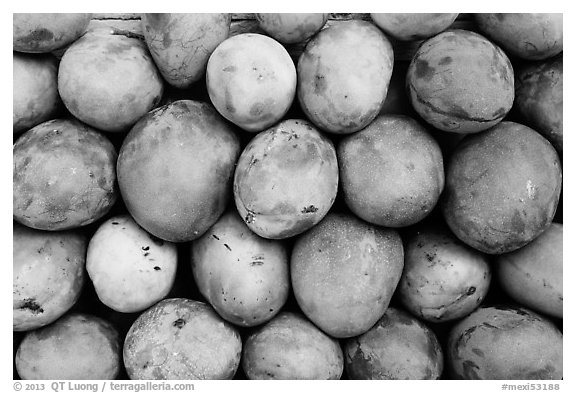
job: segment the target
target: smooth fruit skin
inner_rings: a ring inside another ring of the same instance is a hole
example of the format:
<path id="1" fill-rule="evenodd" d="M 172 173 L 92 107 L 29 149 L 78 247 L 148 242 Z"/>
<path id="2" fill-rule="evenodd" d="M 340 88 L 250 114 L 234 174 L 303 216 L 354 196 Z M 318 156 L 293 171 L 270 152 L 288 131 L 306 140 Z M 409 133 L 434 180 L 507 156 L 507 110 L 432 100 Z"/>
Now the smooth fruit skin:
<path id="1" fill-rule="evenodd" d="M 173 242 L 189 241 L 199 237 L 214 223 L 224 211 L 231 191 L 234 166 L 240 153 L 240 142 L 234 130 L 209 104 L 182 99 L 161 107 L 145 115 L 133 128 L 124 141 L 118 157 L 117 173 L 120 190 L 127 208 L 137 223 L 154 236 Z"/>
<path id="2" fill-rule="evenodd" d="M 514 109 L 524 123 L 539 132 L 549 140 L 560 154 L 563 155 L 563 57 L 561 55 L 545 61 L 526 63 L 516 71 L 516 96 L 514 104 Z"/>
<path id="3" fill-rule="evenodd" d="M 284 44 L 292 44 L 305 41 L 321 30 L 327 21 L 329 14 L 325 13 L 256 13 L 255 16 L 259 25 L 265 32 L 278 41 Z"/>
<path id="4" fill-rule="evenodd" d="M 139 119 L 159 103 L 164 89 L 162 79 L 144 42 L 136 38 L 131 38 L 111 30 L 104 29 L 91 32 L 85 35 L 68 48 L 61 59 L 58 76 L 58 87 L 60 95 L 66 107 L 76 118 L 102 131 L 115 132 L 125 132 Z"/>
<path id="5" fill-rule="evenodd" d="M 297 235 L 316 225 L 328 212 L 335 200 L 338 188 L 338 167 L 335 149 L 331 141 L 305 120 L 285 120 L 274 127 L 261 133 L 251 140 L 242 153 L 238 161 L 234 177 L 234 194 L 237 210 L 250 229 L 260 236 L 270 239 L 283 239 Z"/>
<path id="6" fill-rule="evenodd" d="M 449 321 L 464 317 L 476 309 L 484 299 L 489 291 L 492 275 L 487 256 L 466 245 L 456 238 L 447 228 L 435 225 L 421 228 L 405 241 L 405 263 L 402 275 L 397 291 L 398 298 L 404 307 L 414 315 L 426 321 L 435 323 Z"/>
<path id="7" fill-rule="evenodd" d="M 118 331 L 108 322 L 92 315 L 73 313 L 65 316 L 48 326 L 28 333 L 23 340 L 18 349 L 15 360 L 16 368 L 20 377 L 25 380 L 113 380 L 118 376 L 121 366 L 121 343 Z"/>
<path id="8" fill-rule="evenodd" d="M 115 203 L 118 195 L 115 166 L 117 155 L 112 143 L 100 133 L 76 120 L 58 119 L 44 122 L 20 136 L 13 147 L 13 216 L 16 221 L 33 228 L 44 230 L 62 230 L 76 228 L 90 224 L 105 215 Z"/>
<path id="9" fill-rule="evenodd" d="M 514 96 L 514 75 L 511 63 L 502 50 L 481 35 L 467 30 L 451 30 L 439 34 L 424 42 L 413 57 L 407 72 L 406 86 L 413 107 L 424 120 L 436 128 L 445 131 L 460 133 L 475 133 L 492 127 L 501 121 L 512 107 Z"/>
<path id="10" fill-rule="evenodd" d="M 20 133 L 48 120 L 55 115 L 60 106 L 60 99 L 58 94 L 57 79 L 58 64 L 56 58 L 50 55 L 30 55 L 13 52 L 13 134 Z"/>
<path id="11" fill-rule="evenodd" d="M 248 378 L 252 380 L 336 380 L 340 379 L 344 367 L 342 350 L 338 341 L 325 334 L 302 315 L 289 312 L 282 312 L 269 322 L 249 335 L 245 343 L 242 358 L 242 367 Z"/>
<path id="12" fill-rule="evenodd" d="M 455 235 L 465 243 L 478 250 L 490 254 L 499 254 L 516 250 L 527 244 L 541 234 L 551 223 L 558 204 L 562 183 L 562 173 L 558 155 L 550 143 L 534 130 L 520 124 L 511 122 L 502 122 L 498 126 L 479 134 L 466 137 L 458 146 L 447 167 L 446 184 L 441 207 L 445 220 Z"/>
<path id="13" fill-rule="evenodd" d="M 309 41 L 298 62 L 298 83 L 297 94 L 301 107 L 308 118 L 323 131 L 339 134 L 349 134 L 364 128 L 377 116 L 384 103 L 393 68 L 394 58 L 392 46 L 383 33 L 371 23 L 359 20 L 341 22 L 322 30 Z"/>
<path id="14" fill-rule="evenodd" d="M 440 378 L 444 365 L 442 349 L 433 331 L 424 324 L 404 311 L 395 308 L 389 307 L 379 321 L 369 330 L 361 335 L 344 341 L 345 366 L 348 377 L 355 380 L 435 380 Z"/>
<path id="15" fill-rule="evenodd" d="M 556 55 L 563 51 L 563 13 L 478 13 L 475 17 L 479 30 L 499 45 L 508 53 L 513 56 L 528 60 L 542 60 Z"/>
<path id="16" fill-rule="evenodd" d="M 92 17 L 91 13 L 13 13 L 13 51 L 32 53 L 46 53 L 62 48 L 76 40 L 84 34 Z"/>
<path id="17" fill-rule="evenodd" d="M 142 313 L 134 323 L 127 334 L 124 344 L 123 355 L 124 363 L 129 378 L 135 380 L 154 380 L 195 379 L 199 380 L 232 379 L 240 363 L 242 344 L 239 333 L 233 326 L 221 319 L 211 307 L 201 302 L 180 298 L 164 300 Z"/>
<path id="18" fill-rule="evenodd" d="M 50 232 L 36 230 L 14 223 L 13 232 L 13 331 L 26 331 L 40 328 L 53 322 L 69 310 L 76 302 L 80 296 L 85 280 L 85 258 L 87 246 L 87 239 L 80 233 L 66 231 Z"/>
<path id="19" fill-rule="evenodd" d="M 559 318 L 563 318 L 563 224 L 552 223 L 547 230 L 533 241 L 522 248 L 513 252 L 500 255 L 495 262 L 498 276 L 501 286 L 507 294 L 520 304 L 541 313 Z"/>
<path id="20" fill-rule="evenodd" d="M 482 307 L 455 325 L 449 333 L 447 347 L 447 364 L 452 378 L 471 380 L 558 380 L 563 378 L 563 335 L 554 324 L 545 318 L 527 309 L 514 306 L 498 306 Z"/>
<path id="21" fill-rule="evenodd" d="M 231 15 L 222 13 L 177 13 L 145 14 L 141 16 L 143 33 L 150 52 L 163 77 L 170 85 L 182 89 L 190 87 L 193 83 L 198 81 L 204 76 L 208 60 L 211 54 L 218 45 L 228 37 L 230 29 Z"/>
<path id="22" fill-rule="evenodd" d="M 221 115 L 246 131 L 253 132 L 259 132 L 273 125 L 282 119 L 292 104 L 296 90 L 296 70 L 293 62 L 285 48 L 275 40 L 263 34 L 245 33 L 228 38 L 215 49 L 208 61 L 206 76 L 206 82 L 210 100 Z"/>
<path id="23" fill-rule="evenodd" d="M 371 223 L 388 227 L 404 227 L 420 221 L 428 215 L 436 205 L 444 186 L 444 170 L 442 154 L 438 144 L 425 128 L 412 118 L 399 115 L 380 115 L 364 129 L 342 139 L 338 146 L 338 158 L 343 195 L 347 206 L 359 217 Z"/>
<path id="24" fill-rule="evenodd" d="M 151 236 L 143 229 L 128 215 L 113 216 L 101 224 L 92 237 L 89 242 L 86 260 L 86 268 L 100 301 L 109 307 L 119 312 L 130 313 L 141 311 L 163 299 L 171 289 L 176 276 L 177 262 L 177 252 L 176 245 Z"/>
<path id="25" fill-rule="evenodd" d="M 375 24 L 387 34 L 401 41 L 408 41 L 425 39 L 437 34 L 447 29 L 455 21 L 459 14 L 457 13 L 371 13 L 371 18 Z"/>
<path id="26" fill-rule="evenodd" d="M 385 312 L 401 275 L 404 255 L 401 238 L 395 230 L 376 227 L 368 224 L 351 215 L 329 213 L 318 225 L 298 238 L 294 246 L 291 257 L 291 275 L 293 291 L 299 306 L 308 318 L 326 333 L 336 338 L 352 337 L 363 333 L 370 329 Z"/>
<path id="27" fill-rule="evenodd" d="M 199 290 L 221 316 L 229 322 L 242 326 L 253 326 L 261 324 L 273 318 L 280 310 L 288 298 L 290 283 L 288 262 L 289 258 L 287 246 L 281 241 L 268 240 L 258 236 L 250 230 L 236 211 L 229 211 L 222 216 L 204 235 L 192 243 L 192 269 L 195 282 Z"/>

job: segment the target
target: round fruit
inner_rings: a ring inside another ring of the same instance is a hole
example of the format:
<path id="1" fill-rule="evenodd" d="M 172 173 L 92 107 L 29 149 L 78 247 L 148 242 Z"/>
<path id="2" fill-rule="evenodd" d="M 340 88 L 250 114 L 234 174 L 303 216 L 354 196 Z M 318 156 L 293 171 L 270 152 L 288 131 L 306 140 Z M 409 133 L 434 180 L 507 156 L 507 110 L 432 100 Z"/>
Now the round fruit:
<path id="1" fill-rule="evenodd" d="M 235 211 L 230 211 L 222 216 L 203 236 L 192 243 L 192 268 L 196 284 L 199 290 L 221 316 L 228 321 L 243 326 L 254 326 L 267 321 L 276 315 L 285 303 L 289 293 L 290 280 L 288 266 L 288 249 L 282 242 L 269 240 L 259 237 L 251 231 Z"/>
<path id="2" fill-rule="evenodd" d="M 25 331 L 39 328 L 55 321 L 71 308 L 79 298 L 84 283 L 85 275 L 84 269 L 87 241 L 84 236 L 79 233 L 65 231 L 57 232 L 47 232 L 34 230 L 14 223 L 13 232 L 13 331 Z"/>
<path id="3" fill-rule="evenodd" d="M 291 237 L 306 231 L 318 223 L 326 214 L 331 207 L 336 197 L 338 186 L 338 167 L 335 148 L 330 140 L 324 136 L 309 123 L 302 120 L 286 120 L 253 138 L 243 151 L 238 161 L 234 179 L 234 196 L 238 211 L 250 229 L 260 236 L 271 239 L 279 239 Z"/>
<path id="4" fill-rule="evenodd" d="M 53 51 L 62 48 L 76 40 L 85 33 L 92 16 L 92 14 L 83 13 L 13 13 L 13 51 L 36 53 L 44 53 Z"/>
<path id="5" fill-rule="evenodd" d="M 165 297 L 172 287 L 176 275 L 177 261 L 177 252 L 175 244 L 165 242 L 150 235 L 140 227 L 136 223 L 129 215 L 122 215 L 113 217 L 102 223 L 91 239 L 88 247 L 86 265 L 88 274 L 93 283 L 98 297 L 102 303 L 117 311 L 127 313 L 142 311 Z"/>
<path id="6" fill-rule="evenodd" d="M 117 132 L 125 131 L 159 102 L 163 92 L 162 80 L 144 42 L 136 38 L 131 38 L 113 31 L 99 30 L 85 35 L 68 48 L 61 59 L 58 77 L 58 86 L 60 95 L 67 109 L 78 119 L 94 127 L 104 131 Z"/>
<path id="7" fill-rule="evenodd" d="M 340 134 L 348 134 L 364 128 L 378 115 L 385 99 L 393 68 L 393 53 L 391 44 L 380 30 L 369 22 L 358 20 L 342 21 L 321 31 L 309 41 L 298 62 L 298 98 L 304 112 L 313 123 L 324 131 Z"/>
<path id="8" fill-rule="evenodd" d="M 242 344 L 239 333 L 229 324 L 220 318 L 211 307 L 201 302 L 180 298 L 163 300 L 140 315 L 129 330 L 124 343 L 124 362 L 129 379 L 159 380 L 188 379 L 208 380 L 217 379 L 231 379 L 235 374 L 240 362 Z"/>
<path id="9" fill-rule="evenodd" d="M 514 108 L 524 123 L 540 133 L 550 141 L 561 155 L 563 151 L 563 57 L 560 56 L 545 62 L 530 63 L 520 68 L 516 74 L 516 98 L 514 102 Z"/>
<path id="10" fill-rule="evenodd" d="M 50 380 L 108 380 L 115 379 L 120 371 L 121 363 L 121 346 L 119 334 L 111 324 L 97 317 L 83 314 L 68 314 L 50 325 L 28 333 L 20 345 L 15 360 L 16 368 L 20 377 L 25 380 L 31 379 Z"/>
<path id="11" fill-rule="evenodd" d="M 326 335 L 303 316 L 288 312 L 282 312 L 261 328 L 248 336 L 242 356 L 242 366 L 244 371 L 249 379 L 302 380 L 335 380 L 340 379 L 343 369 L 343 355 L 338 341 Z"/>
<path id="12" fill-rule="evenodd" d="M 328 18 L 328 14 L 324 13 L 257 13 L 255 15 L 260 27 L 268 34 L 278 41 L 284 44 L 292 44 L 305 41 L 318 32 L 325 24 Z"/>
<path id="13" fill-rule="evenodd" d="M 447 360 L 452 376 L 457 379 L 522 380 L 538 380 L 563 379 L 563 337 L 561 332 L 548 320 L 524 308 L 495 306 L 480 308 L 452 328 L 448 339 Z"/>
<path id="14" fill-rule="evenodd" d="M 539 312 L 560 318 L 563 316 L 563 224 L 552 223 L 549 228 L 532 242 L 520 249 L 510 253 L 501 255 L 497 259 L 496 264 L 498 271 L 499 280 L 503 289 L 517 302 Z"/>
<path id="15" fill-rule="evenodd" d="M 546 139 L 528 127 L 512 122 L 503 122 L 488 131 L 465 138 L 456 149 L 447 168 L 446 184 L 442 209 L 446 221 L 457 237 L 465 243 L 483 252 L 491 254 L 499 254 L 515 250 L 527 244 L 543 232 L 551 223 L 558 203 L 562 181 L 562 176 L 558 154 Z"/>
<path id="16" fill-rule="evenodd" d="M 403 311 L 390 307 L 378 322 L 367 332 L 357 337 L 346 340 L 344 346 L 346 372 L 350 379 L 387 380 L 432 380 L 439 379 L 443 369 L 443 354 L 439 343 L 432 330 L 412 316 Z"/>
<path id="17" fill-rule="evenodd" d="M 563 13 L 482 13 L 474 15 L 479 29 L 504 49 L 512 55 L 529 60 L 542 60 L 553 56 L 563 51 Z"/>
<path id="18" fill-rule="evenodd" d="M 216 47 L 228 37 L 231 20 L 230 14 L 188 13 L 159 13 L 157 14 L 142 14 L 142 31 L 151 54 L 163 77 L 169 84 L 178 88 L 188 88 L 193 83 L 201 79 L 204 75 L 209 57 Z"/>
<path id="19" fill-rule="evenodd" d="M 455 20 L 459 14 L 457 13 L 370 13 L 371 17 L 375 24 L 387 34 L 399 40 L 405 41 L 426 39 L 439 33 L 447 29 Z"/>
<path id="20" fill-rule="evenodd" d="M 511 63 L 502 50 L 480 35 L 470 31 L 460 30 L 452 30 L 437 35 L 424 42 L 413 57 L 408 70 L 406 84 L 413 107 L 423 119 L 440 130 L 462 133 L 473 133 L 488 129 L 501 121 L 512 107 L 514 96 L 514 76 Z"/>
<path id="21" fill-rule="evenodd" d="M 352 337 L 363 333 L 373 326 L 386 310 L 400 278 L 403 266 L 403 250 L 401 238 L 396 231 L 372 226 L 351 215 L 330 213 L 315 227 L 296 240 L 291 258 L 291 275 L 293 290 L 298 304 L 306 316 L 327 334 L 337 338 Z"/>
<path id="22" fill-rule="evenodd" d="M 220 114 L 246 131 L 257 132 L 264 130 L 281 120 L 290 107 L 294 98 L 296 89 L 296 70 L 293 62 L 288 53 L 283 46 L 271 38 L 260 34 L 247 33 L 234 36 L 221 43 L 214 51 L 208 60 L 206 82 L 210 99 Z"/>
<path id="23" fill-rule="evenodd" d="M 58 67 L 56 58 L 50 55 L 30 55 L 13 52 L 13 132 L 17 133 L 31 128 L 50 119 L 59 108 L 60 100 L 57 85 L 57 73 Z"/>
<path id="24" fill-rule="evenodd" d="M 117 172 L 121 193 L 128 210 L 138 224 L 151 234 L 165 240 L 175 242 L 189 241 L 199 237 L 215 223 L 226 207 L 231 189 L 234 166 L 240 153 L 240 143 L 232 128 L 209 104 L 186 100 L 174 102 L 148 113 L 135 125 L 124 141 L 119 154 Z"/>
<path id="25" fill-rule="evenodd" d="M 345 137 L 338 146 L 338 158 L 343 195 L 347 205 L 357 216 L 371 223 L 388 227 L 402 227 L 414 224 L 427 216 L 435 206 L 444 186 L 444 171 L 442 153 L 437 143 L 417 121 L 403 115 L 381 115 L 361 131 Z"/>
<path id="26" fill-rule="evenodd" d="M 75 228 L 89 224 L 104 216 L 112 207 L 117 198 L 115 164 L 117 155 L 111 142 L 95 130 L 75 120 L 51 120 L 37 126 L 23 134 L 15 143 L 13 149 L 13 216 L 18 222 L 33 228 L 45 230 L 61 230 Z"/>
<path id="27" fill-rule="evenodd" d="M 437 226 L 424 228 L 408 239 L 405 246 L 405 265 L 397 292 L 399 299 L 406 309 L 422 319 L 432 322 L 444 322 L 464 317 L 476 309 L 486 296 L 488 292 L 491 279 L 491 272 L 487 257 L 462 243 L 446 229 Z"/>

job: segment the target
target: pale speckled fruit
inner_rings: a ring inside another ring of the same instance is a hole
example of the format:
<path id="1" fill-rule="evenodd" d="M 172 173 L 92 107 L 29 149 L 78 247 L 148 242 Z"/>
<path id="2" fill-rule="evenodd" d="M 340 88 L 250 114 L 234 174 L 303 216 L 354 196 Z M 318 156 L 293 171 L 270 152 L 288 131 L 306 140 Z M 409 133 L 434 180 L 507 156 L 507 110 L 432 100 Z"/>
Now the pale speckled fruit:
<path id="1" fill-rule="evenodd" d="M 117 311 L 127 313 L 142 311 L 165 297 L 171 289 L 175 279 L 177 264 L 177 252 L 175 244 L 163 241 L 150 235 L 144 230 L 128 215 L 121 215 L 112 217 L 100 225 L 89 242 L 86 261 L 86 268 L 100 301 L 109 307 Z"/>
<path id="2" fill-rule="evenodd" d="M 39 328 L 53 322 L 65 313 L 75 304 L 79 297 L 85 280 L 85 259 L 87 244 L 87 240 L 82 234 L 65 231 L 55 232 L 47 232 L 34 230 L 14 223 L 13 232 L 13 331 L 25 331 Z"/>
<path id="3" fill-rule="evenodd" d="M 447 29 L 455 20 L 459 14 L 457 13 L 370 13 L 371 17 L 375 24 L 386 33 L 399 40 L 405 41 L 426 39 Z"/>
<path id="4" fill-rule="evenodd" d="M 238 161 L 234 179 L 234 194 L 237 210 L 250 229 L 260 236 L 271 239 L 281 239 L 291 237 L 306 231 L 318 223 L 328 212 L 336 197 L 338 186 L 338 167 L 335 148 L 330 140 L 324 136 L 309 123 L 303 120 L 286 120 L 253 138 L 243 151 Z"/>
<path id="5" fill-rule="evenodd" d="M 113 30 L 97 30 L 85 35 L 68 48 L 61 59 L 58 76 L 58 86 L 60 95 L 66 107 L 76 118 L 102 131 L 123 132 L 127 130 L 140 118 L 159 103 L 164 89 L 162 79 L 144 42 L 138 39 L 119 34 L 115 34 Z"/>
<path id="6" fill-rule="evenodd" d="M 245 343 L 242 359 L 242 367 L 248 378 L 254 380 L 339 380 L 343 371 L 343 354 L 338 341 L 326 335 L 303 316 L 289 312 L 282 312 L 264 326 L 249 335 Z"/>
<path id="7" fill-rule="evenodd" d="M 329 14 L 325 13 L 257 13 L 255 15 L 260 27 L 268 34 L 278 41 L 284 44 L 292 44 L 305 41 L 311 37 L 321 29 L 326 23 Z"/>
<path id="8" fill-rule="evenodd" d="M 396 115 L 380 115 L 364 129 L 342 139 L 338 147 L 338 160 L 340 168 L 340 178 L 344 199 L 348 207 L 359 217 L 371 223 L 388 227 L 402 227 L 414 224 L 427 216 L 434 208 L 444 187 L 444 171 L 442 153 L 437 143 L 424 127 L 415 120 L 406 116 Z"/>
<path id="9" fill-rule="evenodd" d="M 556 326 L 548 320 L 529 310 L 511 306 L 494 306 L 480 308 L 454 326 L 449 334 L 447 346 L 447 365 L 453 378 L 457 379 L 478 380 L 557 380 L 563 378 L 563 336 Z"/>
<path id="10" fill-rule="evenodd" d="M 13 216 L 15 220 L 27 226 L 43 230 L 60 230 L 76 228 L 90 224 L 103 216 L 112 208 L 118 196 L 115 167 L 117 155 L 113 145 L 107 138 L 93 129 L 75 120 L 50 120 L 37 126 L 21 135 L 13 146 Z"/>
<path id="11" fill-rule="evenodd" d="M 128 210 L 138 224 L 151 234 L 168 241 L 177 242 L 189 241 L 199 237 L 214 224 L 225 209 L 231 189 L 234 166 L 240 153 L 240 142 L 234 130 L 209 104 L 182 99 L 161 107 L 144 116 L 133 128 L 124 141 L 119 154 L 117 169 L 119 186 Z"/>
<path id="12" fill-rule="evenodd" d="M 363 333 L 370 329 L 385 312 L 402 273 L 404 253 L 401 238 L 395 230 L 372 226 L 351 215 L 329 213 L 318 225 L 297 239 L 291 255 L 291 277 L 294 294 L 299 306 L 307 317 L 326 333 L 337 338 L 352 337 Z"/>
<path id="13" fill-rule="evenodd" d="M 556 211 L 562 184 L 562 173 L 558 155 L 550 143 L 535 131 L 523 125 L 511 122 L 503 122 L 495 127 L 482 133 L 465 138 L 458 146 L 452 156 L 447 168 L 445 190 L 443 196 L 442 211 L 447 223 L 456 236 L 465 243 L 483 252 L 491 254 L 499 254 L 513 251 L 527 244 L 543 232 L 550 224 Z"/>
<path id="14" fill-rule="evenodd" d="M 406 85 L 411 102 L 414 108 L 423 119 L 440 130 L 461 133 L 473 133 L 488 129 L 501 121 L 512 107 L 514 96 L 514 75 L 511 63 L 502 50 L 481 35 L 465 30 L 451 30 L 439 34 L 424 42 L 413 57 L 407 73 Z"/>
<path id="15" fill-rule="evenodd" d="M 178 88 L 186 88 L 204 76 L 209 57 L 216 47 L 228 37 L 232 15 L 221 13 L 166 13 L 148 14 L 141 15 L 143 33 L 150 52 L 163 77 L 169 84 Z"/>
<path id="16" fill-rule="evenodd" d="M 58 94 L 57 77 L 58 64 L 56 58 L 50 55 L 30 55 L 13 52 L 13 133 L 24 131 L 50 119 L 60 107 L 60 99 Z"/>
<path id="17" fill-rule="evenodd" d="M 264 35 L 251 33 L 245 33 L 228 38 L 215 49 L 208 61 L 206 75 L 206 82 L 210 99 L 213 104 L 220 114 L 230 121 L 247 131 L 258 132 L 268 128 L 282 119 L 292 104 L 296 90 L 296 70 L 293 62 L 285 48 L 279 43 L 273 39 Z"/>
<path id="18" fill-rule="evenodd" d="M 189 379 L 205 380 L 220 379 L 232 379 L 240 363 L 242 344 L 239 334 L 233 326 L 219 317 L 211 307 L 201 302 L 181 298 L 165 299 L 149 309 L 139 316 L 130 329 L 124 343 L 123 358 L 127 373 L 130 379 L 160 380 Z"/>
<path id="19" fill-rule="evenodd" d="M 553 56 L 563 51 L 563 13 L 479 13 L 474 16 L 480 31 L 494 41 L 510 54 L 528 60 L 542 60 Z"/>
<path id="20" fill-rule="evenodd" d="M 285 244 L 280 241 L 267 240 L 256 235 L 248 228 L 236 211 L 230 211 L 222 216 L 203 236 L 192 243 L 192 269 L 196 285 L 202 294 L 222 317 L 228 321 L 241 326 L 254 326 L 266 322 L 276 315 L 287 300 L 290 283 L 288 263 L 288 250 Z"/>
<path id="21" fill-rule="evenodd" d="M 378 114 L 385 100 L 392 72 L 394 57 L 391 44 L 382 32 L 374 25 L 366 21 L 350 20 L 325 28 L 309 41 L 298 62 L 298 98 L 302 108 L 309 119 L 322 130 L 333 133 L 346 134 L 360 130 L 369 124 Z"/>
<path id="22" fill-rule="evenodd" d="M 559 56 L 542 62 L 524 64 L 516 71 L 516 97 L 514 103 L 514 108 L 524 123 L 540 133 L 550 141 L 561 155 L 563 151 L 563 57 Z"/>
<path id="23" fill-rule="evenodd" d="M 16 51 L 34 53 L 46 53 L 62 48 L 76 40 L 85 33 L 93 14 L 85 13 L 13 13 L 13 50 Z"/>
<path id="24" fill-rule="evenodd" d="M 344 343 L 345 366 L 347 374 L 350 379 L 385 380 L 435 380 L 440 378 L 444 365 L 442 349 L 433 331 L 424 324 L 404 311 L 390 307 L 379 321 L 367 332 L 357 337 L 347 339 Z"/>
<path id="25" fill-rule="evenodd" d="M 506 254 L 500 255 L 496 261 L 498 278 L 504 291 L 519 303 L 536 311 L 559 318 L 563 318 L 563 224 L 552 223 L 549 228 L 533 241 L 519 250 Z"/>
<path id="26" fill-rule="evenodd" d="M 423 227 L 405 242 L 405 265 L 397 291 L 398 297 L 400 301 L 406 309 L 418 317 L 430 322 L 443 322 L 461 318 L 469 314 L 480 305 L 488 292 L 492 276 L 487 257 L 481 253 L 467 246 L 456 238 L 450 231 L 442 227 Z"/>
<path id="27" fill-rule="evenodd" d="M 50 380 L 110 380 L 116 378 L 121 368 L 121 344 L 118 332 L 110 323 L 102 319 L 91 315 L 74 313 L 66 315 L 50 325 L 28 333 L 20 344 L 15 359 L 16 368 L 20 377 L 25 380 L 31 379 Z"/>

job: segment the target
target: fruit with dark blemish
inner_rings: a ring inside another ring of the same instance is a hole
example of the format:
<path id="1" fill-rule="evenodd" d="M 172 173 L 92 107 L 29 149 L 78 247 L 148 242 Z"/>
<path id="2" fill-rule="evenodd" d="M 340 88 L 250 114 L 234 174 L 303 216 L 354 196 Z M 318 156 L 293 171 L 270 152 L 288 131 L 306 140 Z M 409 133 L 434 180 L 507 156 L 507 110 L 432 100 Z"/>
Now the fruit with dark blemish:
<path id="1" fill-rule="evenodd" d="M 100 225 L 90 240 L 87 253 L 86 268 L 97 295 L 101 302 L 116 311 L 127 313 L 142 311 L 161 300 L 168 294 L 175 280 L 177 264 L 177 254 L 176 245 L 172 243 L 164 243 L 161 247 L 151 242 L 147 232 L 143 229 L 128 215 L 121 215 L 112 217 Z M 109 225 L 115 221 L 120 225 Z"/>
<path id="2" fill-rule="evenodd" d="M 64 47 L 72 43 L 84 34 L 92 17 L 92 14 L 84 13 L 13 13 L 13 51 L 32 53 L 48 53 Z"/>
<path id="3" fill-rule="evenodd" d="M 455 20 L 458 16 L 458 13 L 371 13 L 370 15 L 373 22 L 387 34 L 398 40 L 405 41 L 409 41 L 425 39 L 435 35 L 447 29 Z"/>
<path id="4" fill-rule="evenodd" d="M 93 129 L 75 120 L 53 120 L 43 123 L 24 133 L 15 143 L 13 149 L 13 216 L 15 220 L 30 227 L 45 230 L 60 230 L 76 228 L 90 224 L 103 216 L 110 210 L 116 201 L 118 193 L 116 183 L 115 165 L 117 156 L 113 145 L 107 138 Z"/>
<path id="5" fill-rule="evenodd" d="M 67 49 L 60 62 L 58 77 L 58 87 L 60 95 L 66 107 L 76 118 L 100 130 L 112 132 L 125 132 L 140 118 L 155 106 L 164 89 L 161 76 L 145 44 L 141 40 L 107 30 L 96 30 L 88 33 L 78 40 Z"/>
<path id="6" fill-rule="evenodd" d="M 298 98 L 303 111 L 314 124 L 324 131 L 340 134 L 348 134 L 364 128 L 377 116 L 384 103 L 393 68 L 393 53 L 391 44 L 382 32 L 370 22 L 358 20 L 348 20 L 328 27 L 322 30 L 309 41 L 298 62 Z"/>
<path id="7" fill-rule="evenodd" d="M 304 120 L 286 120 L 259 134 L 251 140 L 238 160 L 234 180 L 234 195 L 237 210 L 251 230 L 260 236 L 271 239 L 280 239 L 295 236 L 309 229 L 320 221 L 332 206 L 338 190 L 338 168 L 335 149 L 331 141 Z"/>
<path id="8" fill-rule="evenodd" d="M 224 319 L 240 326 L 253 326 L 261 324 L 273 318 L 286 302 L 289 292 L 288 250 L 286 245 L 280 241 L 261 238 L 252 232 L 236 211 L 229 211 L 222 216 L 203 236 L 191 243 L 191 263 L 195 282 L 200 292 Z"/>
<path id="9" fill-rule="evenodd" d="M 204 76 L 208 60 L 211 54 L 218 45 L 228 37 L 230 29 L 231 18 L 230 14 L 220 13 L 167 13 L 163 14 L 142 14 L 142 29 L 146 42 L 154 61 L 165 80 L 171 85 L 181 89 L 188 88 L 193 83 L 199 80 Z"/>
<path id="10" fill-rule="evenodd" d="M 384 314 L 400 278 L 403 266 L 403 248 L 401 239 L 396 231 L 371 225 L 351 215 L 329 213 L 321 222 L 296 240 L 292 253 L 290 267 L 293 291 L 298 304 L 306 316 L 327 334 L 338 338 L 351 337 L 364 333 Z"/>
<path id="11" fill-rule="evenodd" d="M 436 35 L 423 43 L 413 57 L 407 72 L 406 87 L 413 107 L 424 120 L 440 130 L 458 133 L 473 133 L 488 129 L 500 122 L 511 108 L 514 100 L 514 76 L 511 63 L 502 50 L 480 35 L 466 30 L 451 30 Z"/>
<path id="12" fill-rule="evenodd" d="M 506 13 L 502 14 L 486 13 L 477 13 L 475 17 L 479 30 L 499 45 L 507 52 L 513 56 L 529 60 L 542 60 L 556 55 L 563 51 L 563 13 Z"/>
<path id="13" fill-rule="evenodd" d="M 245 343 L 242 358 L 242 367 L 248 378 L 254 380 L 266 379 L 287 380 L 339 380 L 343 371 L 343 354 L 338 341 L 324 333 L 302 315 L 289 312 L 282 312 L 262 327 L 250 333 Z"/>
<path id="14" fill-rule="evenodd" d="M 389 307 L 386 312 L 378 322 L 366 332 L 357 337 L 346 339 L 344 343 L 345 368 L 349 379 L 376 380 L 435 380 L 440 378 L 444 365 L 442 349 L 433 331 L 418 319 L 399 309 Z"/>
<path id="15" fill-rule="evenodd" d="M 448 335 L 447 350 L 447 366 L 449 370 L 449 376 L 455 379 L 522 380 L 533 379 L 554 380 L 563 379 L 563 335 L 550 320 L 532 311 L 515 306 L 494 306 L 492 307 L 481 307 L 452 327 Z"/>
<path id="16" fill-rule="evenodd" d="M 552 223 L 543 233 L 534 240 L 518 250 L 498 256 L 495 262 L 500 283 L 504 291 L 518 303 L 538 312 L 558 318 L 563 318 L 563 224 Z"/>
<path id="17" fill-rule="evenodd" d="M 483 252 L 491 254 L 499 254 L 513 251 L 522 247 L 540 235 L 551 223 L 557 207 L 562 183 L 562 174 L 558 154 L 549 142 L 535 131 L 523 125 L 511 122 L 503 122 L 493 128 L 482 133 L 466 137 L 458 146 L 452 156 L 447 168 L 446 177 L 446 185 L 441 208 L 447 223 L 456 236 L 465 243 Z"/>
<path id="18" fill-rule="evenodd" d="M 250 33 L 244 33 L 229 38 L 222 42 L 214 51 L 208 61 L 206 73 L 206 82 L 210 99 L 215 107 L 223 117 L 247 131 L 254 132 L 259 132 L 278 122 L 286 113 L 290 107 L 294 98 L 296 89 L 296 70 L 293 62 L 285 48 L 279 43 L 271 38 L 260 34 Z"/>
<path id="19" fill-rule="evenodd" d="M 174 379 L 185 380 L 209 380 L 232 379 L 239 367 L 242 344 L 239 333 L 232 325 L 225 321 L 207 304 L 185 298 L 172 298 L 161 301 L 144 312 L 135 320 L 127 334 L 124 343 L 123 354 L 124 364 L 129 378 L 133 380 L 170 380 Z"/>
<path id="20" fill-rule="evenodd" d="M 305 41 L 321 30 L 327 21 L 329 14 L 325 13 L 256 13 L 255 16 L 259 25 L 265 32 L 278 41 L 284 44 L 293 44 Z"/>

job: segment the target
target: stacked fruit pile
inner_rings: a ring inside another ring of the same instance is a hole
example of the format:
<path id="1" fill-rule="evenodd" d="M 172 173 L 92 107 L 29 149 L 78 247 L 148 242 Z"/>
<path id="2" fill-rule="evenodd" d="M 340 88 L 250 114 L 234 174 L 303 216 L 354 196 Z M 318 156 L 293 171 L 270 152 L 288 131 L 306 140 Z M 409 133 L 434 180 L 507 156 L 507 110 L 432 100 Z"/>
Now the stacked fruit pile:
<path id="1" fill-rule="evenodd" d="M 14 251 L 13 315 L 15 376 L 27 379 L 342 379 L 562 379 L 562 218 L 559 203 L 562 185 L 562 14 L 479 14 L 457 18 L 459 14 L 371 14 L 343 20 L 340 14 L 256 14 L 251 31 L 237 27 L 229 14 L 143 14 L 136 29 L 95 26 L 87 14 L 14 14 L 14 119 L 13 180 Z M 414 48 L 407 58 L 397 58 L 402 48 Z"/>

